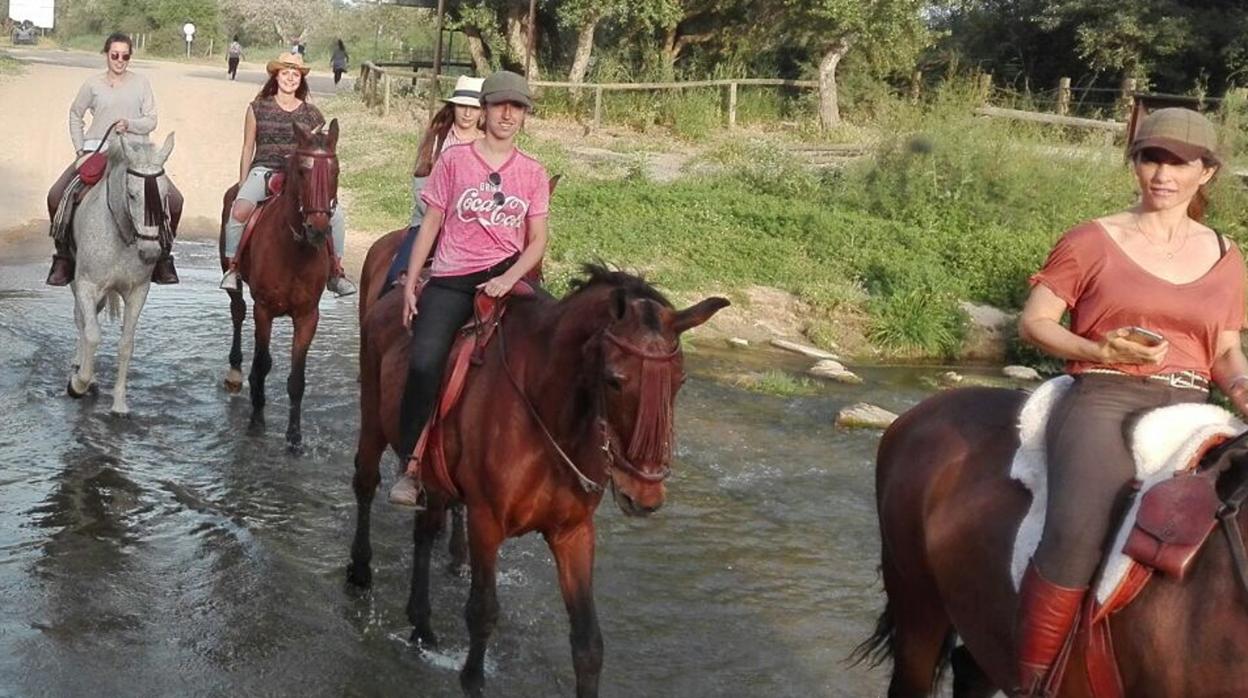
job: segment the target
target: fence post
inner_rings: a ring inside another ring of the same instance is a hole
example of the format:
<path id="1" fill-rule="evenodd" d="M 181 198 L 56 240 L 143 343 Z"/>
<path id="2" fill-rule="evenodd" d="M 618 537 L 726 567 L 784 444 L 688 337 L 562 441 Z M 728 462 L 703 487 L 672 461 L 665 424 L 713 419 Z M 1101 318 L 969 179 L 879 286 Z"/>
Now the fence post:
<path id="1" fill-rule="evenodd" d="M 919 102 L 921 95 L 922 75 L 922 71 L 915 71 L 911 77 L 909 93 L 909 98 L 912 104 L 916 104 Z"/>
<path id="2" fill-rule="evenodd" d="M 213 56 L 214 46 L 214 39 L 210 37 L 209 41 L 208 54 L 209 59 Z"/>
<path id="3" fill-rule="evenodd" d="M 1064 116 L 1068 114 L 1071 100 L 1071 79 L 1068 77 L 1061 77 L 1059 81 L 1057 99 L 1057 114 Z"/>
<path id="4" fill-rule="evenodd" d="M 977 87 L 978 95 L 978 100 L 981 105 L 987 105 L 991 94 L 992 84 L 992 73 L 980 73 Z"/>
<path id="5" fill-rule="evenodd" d="M 603 88 L 600 86 L 595 86 L 594 107 L 593 126 L 596 130 L 601 127 Z"/>
<path id="6" fill-rule="evenodd" d="M 382 110 L 382 117 L 387 116 L 390 108 L 391 96 L 391 77 L 388 73 L 383 76 L 384 96 Z"/>
<path id="7" fill-rule="evenodd" d="M 1130 115 L 1134 108 L 1134 94 L 1136 90 L 1137 82 L 1135 78 L 1124 78 L 1121 89 L 1120 102 L 1120 113 L 1124 115 Z"/>
<path id="8" fill-rule="evenodd" d="M 728 127 L 733 129 L 736 125 L 737 119 L 738 88 L 738 84 L 734 81 L 729 84 L 728 89 Z"/>

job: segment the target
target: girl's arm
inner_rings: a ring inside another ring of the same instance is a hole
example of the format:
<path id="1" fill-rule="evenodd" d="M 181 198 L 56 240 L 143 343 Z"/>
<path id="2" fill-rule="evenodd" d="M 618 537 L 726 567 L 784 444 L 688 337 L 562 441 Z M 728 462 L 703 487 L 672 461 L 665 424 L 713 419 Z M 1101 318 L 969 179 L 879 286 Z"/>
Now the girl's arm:
<path id="1" fill-rule="evenodd" d="M 249 104 L 245 117 L 244 138 L 240 162 L 240 173 L 239 182 L 240 186 L 248 176 L 255 153 L 257 128 L 254 113 Z"/>

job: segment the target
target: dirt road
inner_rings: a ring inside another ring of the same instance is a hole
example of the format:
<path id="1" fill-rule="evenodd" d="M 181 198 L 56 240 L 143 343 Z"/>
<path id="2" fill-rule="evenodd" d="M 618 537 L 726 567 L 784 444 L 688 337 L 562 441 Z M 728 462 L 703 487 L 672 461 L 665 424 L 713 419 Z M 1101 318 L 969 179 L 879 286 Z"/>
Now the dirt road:
<path id="1" fill-rule="evenodd" d="M 0 77 L 0 202 L 0 246 L 6 259 L 43 257 L 51 253 L 44 202 L 47 190 L 73 156 L 67 121 L 68 108 L 86 78 L 105 69 L 99 54 L 51 50 L 12 50 L 8 53 L 26 62 L 23 75 Z M 159 119 L 152 139 L 158 143 L 174 132 L 176 144 L 166 169 L 187 199 L 179 236 L 191 238 L 216 237 L 223 191 L 238 178 L 244 111 L 264 77 L 262 65 L 254 64 L 240 70 L 238 82 L 225 79 L 224 67 L 136 60 L 131 69 L 150 79 L 156 100 Z M 361 240 L 349 245 L 348 266 L 356 266 L 362 260 Z M 313 90 L 333 90 L 332 79 L 313 74 Z"/>

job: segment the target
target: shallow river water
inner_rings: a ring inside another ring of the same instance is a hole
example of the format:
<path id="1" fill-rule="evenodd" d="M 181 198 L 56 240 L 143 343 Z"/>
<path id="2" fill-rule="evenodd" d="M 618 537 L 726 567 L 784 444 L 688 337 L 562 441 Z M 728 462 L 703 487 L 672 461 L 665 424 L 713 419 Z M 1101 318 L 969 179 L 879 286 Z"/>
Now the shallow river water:
<path id="1" fill-rule="evenodd" d="M 468 641 L 462 617 L 468 581 L 445 572 L 445 546 L 436 551 L 432 596 L 441 651 L 426 654 L 408 645 L 404 606 L 411 559 L 411 517 L 378 499 L 374 506 L 374 586 L 366 595 L 348 593 L 343 578 L 355 513 L 350 483 L 357 415 L 355 303 L 326 299 L 309 362 L 302 455 L 288 455 L 284 442 L 289 321 L 277 321 L 267 431 L 249 430 L 250 403 L 220 389 L 228 350 L 228 299 L 216 289 L 215 250 L 204 244 L 178 243 L 182 285 L 153 288 L 141 320 L 128 391 L 132 417 L 109 416 L 118 326 L 107 322 L 98 363 L 101 396 L 74 402 L 64 392 L 74 341 L 70 291 L 43 286 L 44 264 L 0 266 L 0 605 L 0 696 L 458 695 L 457 670 Z M 687 355 L 690 379 L 678 400 L 678 452 L 666 507 L 648 519 L 627 519 L 606 499 L 599 511 L 595 594 L 606 647 L 603 696 L 877 696 L 887 688 L 883 671 L 846 667 L 845 656 L 869 633 L 883 601 L 876 574 L 878 547 L 873 501 L 872 462 L 878 431 L 841 432 L 831 425 L 838 408 L 863 399 L 899 412 L 927 395 L 919 370 L 862 368 L 866 386 L 828 386 L 811 398 L 775 398 L 749 393 L 714 378 L 740 364 L 742 355 L 698 346 Z M 500 567 L 501 618 L 487 658 L 487 691 L 497 696 L 554 696 L 574 693 L 567 621 L 549 556 L 539 536 L 506 543 Z M 806 360 L 755 351 L 750 359 L 799 370 Z M 382 464 L 388 488 L 394 460 Z"/>

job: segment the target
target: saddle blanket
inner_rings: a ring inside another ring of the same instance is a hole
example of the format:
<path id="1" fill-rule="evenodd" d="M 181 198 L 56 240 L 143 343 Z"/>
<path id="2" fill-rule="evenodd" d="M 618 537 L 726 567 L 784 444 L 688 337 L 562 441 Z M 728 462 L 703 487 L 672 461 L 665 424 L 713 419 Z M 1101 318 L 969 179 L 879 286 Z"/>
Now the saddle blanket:
<path id="1" fill-rule="evenodd" d="M 1126 577 L 1134 561 L 1122 552 L 1135 520 L 1141 497 L 1148 489 L 1180 472 L 1191 468 L 1210 439 L 1236 436 L 1248 427 L 1233 415 L 1217 405 L 1189 403 L 1162 407 L 1146 413 L 1136 424 L 1131 435 L 1131 449 L 1136 465 L 1136 479 L 1143 483 L 1116 535 L 1110 559 L 1106 562 L 1104 574 L 1096 590 L 1098 604 L 1105 605 Z M 1027 565 L 1038 545 L 1044 525 L 1047 494 L 1047 478 L 1045 436 L 1047 421 L 1053 407 L 1073 382 L 1072 376 L 1061 376 L 1045 382 L 1026 401 L 1018 417 L 1020 445 L 1011 464 L 1011 477 L 1024 485 L 1033 494 L 1030 508 L 1020 524 L 1014 547 L 1011 572 L 1014 585 L 1018 588 Z"/>

